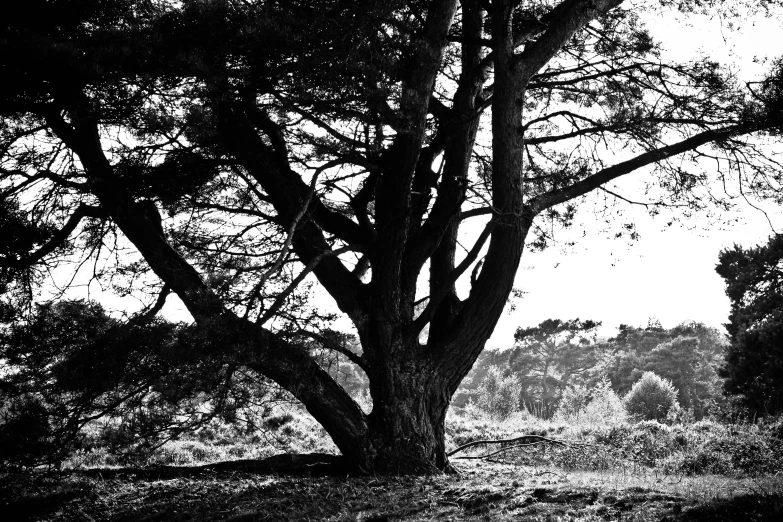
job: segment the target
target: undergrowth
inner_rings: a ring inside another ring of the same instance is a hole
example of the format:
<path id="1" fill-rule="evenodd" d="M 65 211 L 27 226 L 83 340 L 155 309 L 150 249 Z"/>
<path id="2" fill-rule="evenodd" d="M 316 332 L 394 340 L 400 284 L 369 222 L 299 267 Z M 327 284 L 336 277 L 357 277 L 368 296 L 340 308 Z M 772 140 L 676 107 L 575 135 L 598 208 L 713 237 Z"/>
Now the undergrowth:
<path id="1" fill-rule="evenodd" d="M 524 435 L 539 435 L 565 442 L 561 445 L 544 442 L 538 445 L 510 449 L 492 456 L 493 460 L 535 466 L 550 465 L 568 471 L 580 470 L 591 471 L 626 469 L 631 472 L 643 469 L 667 475 L 694 475 L 717 474 L 729 476 L 751 476 L 783 472 L 783 440 L 780 436 L 780 421 L 723 423 L 715 420 L 668 424 L 652 420 L 633 422 L 624 417 L 605 419 L 604 423 L 586 422 L 564 418 L 544 420 L 521 411 L 499 422 L 477 408 L 468 407 L 451 413 L 447 420 L 447 447 L 457 447 L 474 441 L 512 439 Z M 476 457 L 498 451 L 502 446 L 480 445 L 453 457 L 457 462 L 459 457 Z"/>
<path id="2" fill-rule="evenodd" d="M 556 416 L 550 420 L 541 419 L 526 411 L 516 412 L 502 419 L 470 404 L 450 411 L 446 425 L 446 448 L 450 450 L 474 441 L 510 439 L 524 435 L 537 435 L 565 442 L 566 446 L 546 443 L 503 451 L 489 458 L 495 461 L 533 466 L 551 466 L 566 471 L 591 471 L 624 470 L 630 473 L 643 471 L 671 475 L 696 476 L 701 475 L 753 476 L 783 473 L 783 419 L 772 419 L 762 423 L 740 422 L 725 423 L 714 420 L 704 420 L 688 423 L 666 423 L 655 421 L 634 422 L 614 408 L 606 407 L 604 419 L 594 412 L 590 415 Z M 182 438 L 168 442 L 146 454 L 123 458 L 111 453 L 107 447 L 98 444 L 75 454 L 65 462 L 65 468 L 79 468 L 160 465 L 198 465 L 233 460 L 262 458 L 282 453 L 338 452 L 323 428 L 303 410 L 291 406 L 280 409 L 266 419 L 261 430 L 246 432 L 218 421 Z M 480 445 L 450 457 L 457 465 L 462 457 L 478 457 L 502 449 L 504 445 Z"/>

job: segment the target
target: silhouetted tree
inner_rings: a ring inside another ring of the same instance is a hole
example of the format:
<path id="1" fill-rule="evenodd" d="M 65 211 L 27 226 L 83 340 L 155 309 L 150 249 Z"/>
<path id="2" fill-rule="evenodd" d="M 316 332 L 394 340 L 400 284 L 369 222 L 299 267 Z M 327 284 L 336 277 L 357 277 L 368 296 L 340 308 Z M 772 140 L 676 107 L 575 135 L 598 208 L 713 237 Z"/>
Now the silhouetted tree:
<path id="1" fill-rule="evenodd" d="M 716 270 L 726 281 L 726 292 L 731 301 L 731 312 L 726 326 L 732 342 L 726 351 L 721 373 L 726 378 L 725 387 L 727 392 L 742 396 L 745 405 L 760 414 L 775 413 L 783 410 L 783 234 L 771 236 L 767 244 L 745 249 L 737 245 L 720 253 L 720 261 Z"/>
<path id="2" fill-rule="evenodd" d="M 264 376 L 290 391 L 327 430 L 351 467 L 369 472 L 430 472 L 450 469 L 444 445 L 444 421 L 450 398 L 482 350 L 510 294 L 525 244 L 543 248 L 552 225 L 570 223 L 583 197 L 594 190 L 621 201 L 613 181 L 631 173 L 662 189 L 651 209 L 668 202 L 695 209 L 718 192 L 700 190 L 711 181 L 692 159 L 705 155 L 719 159 L 718 182 L 751 165 L 772 178 L 780 173 L 755 142 L 747 148 L 744 140 L 779 132 L 779 70 L 751 90 L 734 84 L 731 75 L 714 62 L 664 63 L 636 11 L 619 0 L 431 0 L 427 1 L 265 0 L 90 0 L 22 1 L 0 24 L 0 68 L 4 81 L 0 103 L 0 180 L 3 205 L 21 219 L 15 226 L 46 232 L 41 238 L 15 242 L 1 259 L 8 291 L 18 309 L 31 294 L 22 291 L 62 260 L 94 267 L 94 275 L 120 295 L 149 291 L 176 294 L 227 363 Z M 305 282 L 315 279 L 356 327 L 362 354 L 330 345 L 365 371 L 374 403 L 367 415 L 319 363 L 306 343 L 328 320 L 307 301 Z M 459 234 L 468 221 L 479 223 L 477 234 Z M 464 254 L 458 245 L 475 236 Z M 763 195 L 766 184 L 752 184 Z"/>

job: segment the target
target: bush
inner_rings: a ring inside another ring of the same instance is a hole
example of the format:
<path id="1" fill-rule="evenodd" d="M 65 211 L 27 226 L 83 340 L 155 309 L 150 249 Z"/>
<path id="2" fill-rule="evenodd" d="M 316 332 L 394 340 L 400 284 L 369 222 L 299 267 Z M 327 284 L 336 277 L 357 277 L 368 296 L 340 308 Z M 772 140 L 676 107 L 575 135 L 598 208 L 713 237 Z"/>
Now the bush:
<path id="1" fill-rule="evenodd" d="M 505 419 L 513 413 L 519 410 L 519 401 L 522 390 L 521 385 L 516 377 L 512 375 L 503 378 L 501 371 L 496 367 L 491 367 L 484 378 L 479 385 L 477 401 L 479 407 L 492 416 L 501 419 Z"/>
<path id="2" fill-rule="evenodd" d="M 672 412 L 678 410 L 677 391 L 669 380 L 663 378 L 652 372 L 645 372 L 640 379 L 634 385 L 624 400 L 625 406 L 629 413 L 643 420 L 663 420 Z"/>
<path id="3" fill-rule="evenodd" d="M 601 381 L 598 382 L 591 392 L 590 397 L 590 401 L 578 415 L 578 420 L 588 424 L 597 424 L 611 426 L 623 424 L 627 422 L 627 413 L 622 401 L 613 390 L 608 379 L 604 377 Z"/>
<path id="4" fill-rule="evenodd" d="M 585 386 L 578 385 L 576 386 L 569 386 L 563 393 L 558 405 L 555 415 L 555 419 L 568 419 L 576 416 L 585 409 L 590 399 L 590 390 Z"/>
<path id="5" fill-rule="evenodd" d="M 45 407 L 37 398 L 30 396 L 26 396 L 13 400 L 2 408 L 0 415 L 0 468 L 30 468 L 57 460 L 58 448 L 55 442 L 55 436 L 49 423 L 49 414 Z"/>

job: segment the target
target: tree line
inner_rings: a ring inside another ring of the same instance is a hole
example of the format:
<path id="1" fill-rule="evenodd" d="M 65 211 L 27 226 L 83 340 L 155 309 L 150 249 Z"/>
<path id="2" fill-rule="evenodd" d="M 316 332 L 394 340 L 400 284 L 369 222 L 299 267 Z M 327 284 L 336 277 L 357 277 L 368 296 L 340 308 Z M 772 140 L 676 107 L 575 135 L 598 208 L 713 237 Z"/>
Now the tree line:
<path id="1" fill-rule="evenodd" d="M 506 350 L 485 350 L 455 396 L 454 405 L 459 407 L 478 400 L 484 380 L 494 371 L 504 378 L 511 378 L 518 382 L 517 407 L 548 417 L 554 413 L 560 401 L 572 388 L 584 395 L 606 377 L 615 393 L 626 395 L 645 373 L 651 372 L 671 382 L 677 391 L 679 405 L 698 419 L 726 405 L 719 373 L 728 342 L 718 330 L 696 322 L 686 322 L 666 330 L 653 320 L 645 328 L 620 325 L 617 336 L 607 339 L 596 339 L 594 331 L 600 323 L 576 320 L 566 321 L 549 319 L 532 328 L 518 328 L 514 346 Z"/>

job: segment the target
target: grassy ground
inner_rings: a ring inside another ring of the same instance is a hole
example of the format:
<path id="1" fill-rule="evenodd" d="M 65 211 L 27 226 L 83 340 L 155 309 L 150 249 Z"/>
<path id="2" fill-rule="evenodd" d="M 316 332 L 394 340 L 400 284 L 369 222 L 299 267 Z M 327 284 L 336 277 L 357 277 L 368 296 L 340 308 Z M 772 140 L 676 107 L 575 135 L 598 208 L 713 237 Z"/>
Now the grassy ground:
<path id="1" fill-rule="evenodd" d="M 538 520 L 542 521 L 655 520 L 783 520 L 783 476 L 731 478 L 710 475 L 689 477 L 657 476 L 653 473 L 595 472 L 575 472 L 481 461 L 460 462 L 458 476 L 414 477 L 336 477 L 286 477 L 236 472 L 224 473 L 200 472 L 178 477 L 142 476 L 119 472 L 106 477 L 88 477 L 75 472 L 60 476 L 31 475 L 2 477 L 0 508 L 6 520 L 206 521 L 303 520 L 365 521 L 406 520 Z"/>
<path id="2" fill-rule="evenodd" d="M 125 468 L 101 446 L 73 457 L 59 474 L 33 473 L 0 475 L 0 520 L 92 521 L 311 520 L 539 520 L 544 521 L 651 520 L 783 520 L 783 424 L 724 424 L 713 421 L 669 425 L 652 422 L 633 423 L 623 419 L 543 421 L 523 413 L 500 421 L 473 409 L 451 413 L 447 425 L 447 444 L 451 449 L 476 440 L 510 438 L 524 434 L 535 434 L 568 442 L 564 445 L 543 444 L 518 448 L 480 445 L 451 457 L 460 474 L 422 478 L 280 476 L 269 472 L 219 471 L 189 466 L 239 459 L 256 459 L 278 453 L 335 452 L 327 436 L 312 419 L 293 410 L 271 417 L 264 433 L 241 434 L 224 425 L 214 425 L 182 440 L 166 444 L 145 461 L 142 469 Z M 478 458 L 500 449 L 504 450 L 488 458 Z"/>

